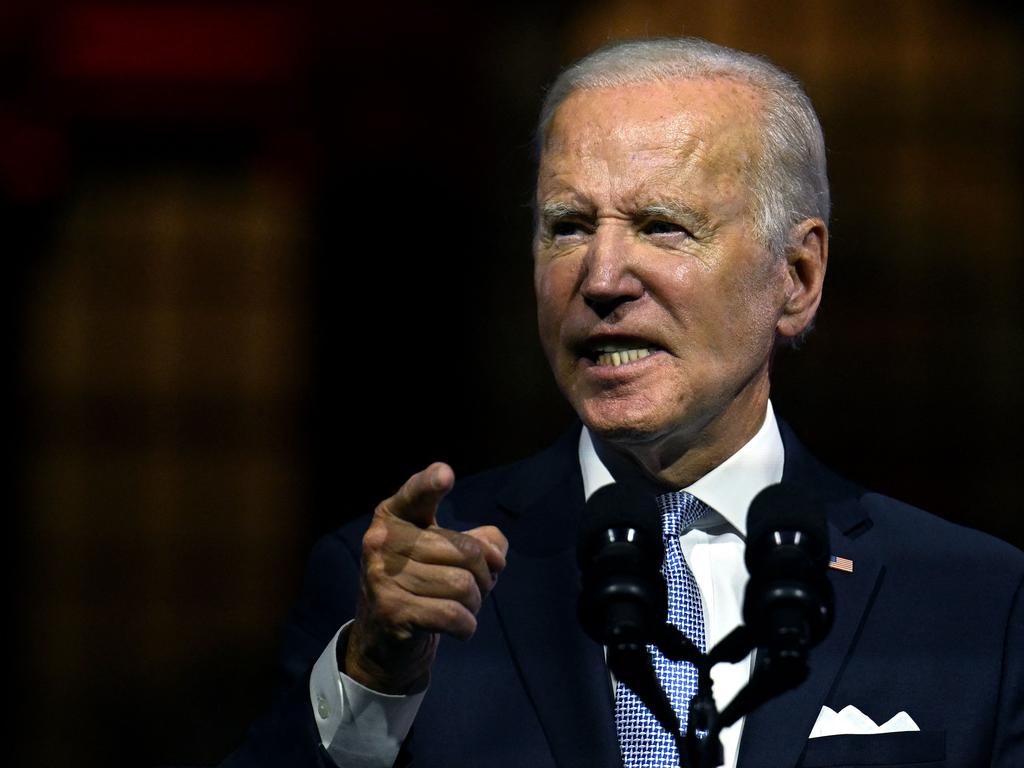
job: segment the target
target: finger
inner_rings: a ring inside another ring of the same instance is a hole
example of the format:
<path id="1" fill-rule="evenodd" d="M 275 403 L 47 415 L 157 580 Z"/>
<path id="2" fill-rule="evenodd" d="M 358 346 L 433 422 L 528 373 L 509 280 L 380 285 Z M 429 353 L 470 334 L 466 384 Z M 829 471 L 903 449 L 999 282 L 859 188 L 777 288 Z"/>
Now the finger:
<path id="1" fill-rule="evenodd" d="M 455 600 L 464 606 L 475 615 L 481 607 L 483 594 L 473 573 L 466 569 L 448 566 L 428 565 L 412 561 L 393 579 L 395 583 L 411 595 L 417 597 L 431 597 Z"/>
<path id="2" fill-rule="evenodd" d="M 508 541 L 504 534 L 496 526 L 483 526 L 465 531 L 465 534 L 483 543 L 485 557 L 493 582 L 505 567 L 507 562 L 507 556 L 509 545 Z"/>
<path id="3" fill-rule="evenodd" d="M 390 589 L 399 594 L 383 595 L 379 608 L 382 618 L 393 626 L 405 628 L 411 633 L 418 631 L 445 633 L 464 640 L 472 636 L 476 629 L 477 623 L 475 615 L 463 604 L 453 599 L 410 595 L 396 585 L 392 585 Z"/>
<path id="4" fill-rule="evenodd" d="M 363 564 L 382 563 L 384 576 L 394 577 L 413 562 L 437 566 L 450 566 L 470 571 L 483 594 L 493 587 L 493 572 L 487 558 L 497 559 L 496 555 L 488 544 L 466 534 L 434 526 L 424 530 L 413 524 L 392 518 L 389 522 L 374 521 L 363 540 Z"/>
<path id="5" fill-rule="evenodd" d="M 450 491 L 454 484 L 454 473 L 450 466 L 441 462 L 435 462 L 422 471 L 411 476 L 393 496 L 380 503 L 377 509 L 424 528 L 435 523 L 436 509 L 442 498 Z"/>
<path id="6" fill-rule="evenodd" d="M 408 555 L 411 560 L 431 564 L 452 566 L 471 572 L 482 594 L 486 594 L 493 586 L 494 576 L 487 556 L 495 557 L 487 544 L 468 534 L 438 527 L 433 527 L 424 533 Z"/>

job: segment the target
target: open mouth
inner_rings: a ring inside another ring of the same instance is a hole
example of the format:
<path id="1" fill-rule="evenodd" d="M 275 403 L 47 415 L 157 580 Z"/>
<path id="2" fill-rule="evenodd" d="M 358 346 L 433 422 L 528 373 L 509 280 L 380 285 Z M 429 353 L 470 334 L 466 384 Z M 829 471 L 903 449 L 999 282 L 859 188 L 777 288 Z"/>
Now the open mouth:
<path id="1" fill-rule="evenodd" d="M 595 359 L 596 365 L 610 365 L 615 367 L 644 358 L 650 355 L 654 350 L 650 348 L 634 348 L 626 350 L 606 351 L 599 353 Z"/>
<path id="2" fill-rule="evenodd" d="M 604 339 L 589 345 L 583 356 L 590 360 L 594 365 L 617 367 L 646 358 L 660 349 L 649 342 L 633 339 L 614 340 Z"/>

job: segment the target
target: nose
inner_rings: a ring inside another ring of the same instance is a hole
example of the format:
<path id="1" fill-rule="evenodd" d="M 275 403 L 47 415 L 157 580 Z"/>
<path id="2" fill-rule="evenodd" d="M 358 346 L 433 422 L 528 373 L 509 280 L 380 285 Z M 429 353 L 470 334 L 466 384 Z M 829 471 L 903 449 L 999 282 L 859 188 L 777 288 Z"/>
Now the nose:
<path id="1" fill-rule="evenodd" d="M 616 228 L 598 225 L 585 258 L 580 292 L 585 302 L 600 318 L 604 319 L 625 303 L 639 299 L 644 294 L 644 287 L 635 269 L 633 248 L 629 242 L 629 235 Z"/>

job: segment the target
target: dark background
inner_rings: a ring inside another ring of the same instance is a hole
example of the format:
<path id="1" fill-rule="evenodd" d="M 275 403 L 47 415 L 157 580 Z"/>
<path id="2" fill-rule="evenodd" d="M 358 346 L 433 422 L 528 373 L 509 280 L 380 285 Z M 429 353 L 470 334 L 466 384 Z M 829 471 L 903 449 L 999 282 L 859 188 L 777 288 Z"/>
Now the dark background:
<path id="1" fill-rule="evenodd" d="M 825 124 L 834 199 L 831 258 L 819 326 L 802 351 L 778 359 L 773 396 L 776 409 L 823 459 L 859 482 L 1021 545 L 1024 537 L 1018 493 L 1024 354 L 1021 289 L 1021 25 L 996 4 L 921 1 L 873 6 L 857 2 L 701 3 L 625 1 L 472 5 L 389 4 L 16 2 L 0 5 L 0 218 L 7 289 L 12 498 L 6 561 L 13 590 L 12 765 L 214 765 L 234 746 L 270 696 L 277 639 L 314 538 L 389 495 L 413 471 L 442 458 L 463 475 L 531 453 L 562 431 L 572 418 L 552 384 L 536 340 L 529 251 L 532 125 L 544 88 L 562 66 L 612 37 L 689 33 L 767 55 L 803 80 Z"/>

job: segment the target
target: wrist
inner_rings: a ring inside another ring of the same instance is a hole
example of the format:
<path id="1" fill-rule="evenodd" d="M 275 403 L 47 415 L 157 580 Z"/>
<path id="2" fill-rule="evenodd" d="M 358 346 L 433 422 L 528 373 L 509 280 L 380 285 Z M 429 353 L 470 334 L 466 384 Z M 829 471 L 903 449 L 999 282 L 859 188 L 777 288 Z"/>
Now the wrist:
<path id="1" fill-rule="evenodd" d="M 389 695 L 405 695 L 425 688 L 436 651 L 438 635 L 430 633 L 419 633 L 407 639 L 384 637 L 366 638 L 357 619 L 339 638 L 336 651 L 339 670 L 370 690 Z"/>

